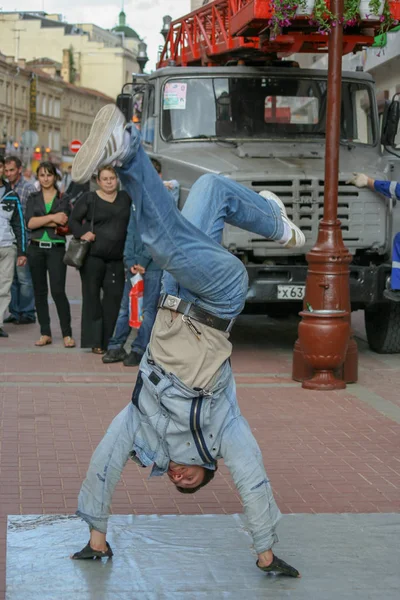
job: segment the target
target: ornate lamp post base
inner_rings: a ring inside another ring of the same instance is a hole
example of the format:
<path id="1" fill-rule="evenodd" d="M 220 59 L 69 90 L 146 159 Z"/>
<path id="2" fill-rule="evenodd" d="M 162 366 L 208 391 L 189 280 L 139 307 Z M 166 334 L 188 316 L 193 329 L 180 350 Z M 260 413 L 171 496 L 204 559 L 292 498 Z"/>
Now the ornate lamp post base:
<path id="1" fill-rule="evenodd" d="M 338 195 L 340 126 L 341 103 L 343 35 L 343 14 L 344 0 L 331 0 L 330 10 L 337 18 L 336 26 L 330 29 L 328 47 L 328 81 L 326 133 L 324 215 L 319 227 L 317 243 L 307 256 L 308 270 L 306 285 L 305 305 L 310 310 L 301 312 L 302 320 L 299 326 L 299 339 L 295 347 L 293 367 L 293 378 L 302 380 L 304 388 L 321 390 L 332 389 L 343 389 L 346 385 L 345 380 L 355 381 L 357 377 L 357 347 L 355 342 L 350 336 L 350 311 L 349 265 L 352 260 L 351 254 L 344 245 L 339 221 L 337 217 Z"/>
<path id="2" fill-rule="evenodd" d="M 350 330 L 349 313 L 343 310 L 317 310 L 312 312 L 306 311 L 301 312 L 302 320 L 299 326 L 299 341 L 304 353 L 304 359 L 314 370 L 314 376 L 310 379 L 303 382 L 303 389 L 327 390 L 342 389 L 346 387 L 345 381 L 335 378 L 334 372 L 344 361 L 348 343 Z"/>
<path id="3" fill-rule="evenodd" d="M 355 383 L 358 378 L 358 350 L 356 342 L 351 334 L 350 321 L 351 308 L 350 303 L 349 278 L 349 265 L 353 257 L 343 243 L 339 219 L 332 222 L 322 220 L 320 224 L 318 239 L 315 246 L 307 255 L 307 260 L 309 264 L 307 277 L 306 302 L 316 312 L 322 309 L 328 312 L 337 310 L 346 311 L 350 339 L 346 340 L 347 349 L 344 354 L 343 359 L 334 369 L 334 374 L 338 382 L 342 381 L 341 388 L 345 387 L 344 383 Z M 327 389 L 320 378 L 318 380 L 314 377 L 315 371 L 319 367 L 312 366 L 305 356 L 304 347 L 300 339 L 295 342 L 293 357 L 293 367 L 292 376 L 294 380 L 304 382 L 303 387 L 310 389 Z M 316 345 L 323 332 L 317 328 L 312 335 Z M 307 310 L 299 314 L 304 318 Z M 333 320 L 333 330 L 338 322 Z M 316 385 L 317 380 L 321 382 L 321 387 Z M 299 327 L 299 337 L 302 324 L 303 320 Z M 312 388 L 310 382 L 311 378 L 313 381 Z M 341 389 L 337 387 L 329 389 Z"/>

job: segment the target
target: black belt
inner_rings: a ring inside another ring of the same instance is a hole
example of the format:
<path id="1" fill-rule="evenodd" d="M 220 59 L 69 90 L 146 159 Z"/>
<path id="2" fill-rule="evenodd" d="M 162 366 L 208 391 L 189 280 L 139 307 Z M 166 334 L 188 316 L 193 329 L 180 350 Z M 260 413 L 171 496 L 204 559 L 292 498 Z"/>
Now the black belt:
<path id="1" fill-rule="evenodd" d="M 224 332 L 230 332 L 233 326 L 235 319 L 227 320 L 216 316 L 196 305 L 190 302 L 185 301 L 178 297 L 167 294 L 163 294 L 159 297 L 158 308 L 168 309 L 182 314 L 208 326 Z"/>
<path id="2" fill-rule="evenodd" d="M 38 246 L 41 248 L 47 249 L 51 249 L 54 246 L 60 246 L 61 244 L 65 245 L 65 242 L 56 242 L 58 243 L 53 242 L 43 241 L 31 240 L 30 243 L 32 245 Z"/>

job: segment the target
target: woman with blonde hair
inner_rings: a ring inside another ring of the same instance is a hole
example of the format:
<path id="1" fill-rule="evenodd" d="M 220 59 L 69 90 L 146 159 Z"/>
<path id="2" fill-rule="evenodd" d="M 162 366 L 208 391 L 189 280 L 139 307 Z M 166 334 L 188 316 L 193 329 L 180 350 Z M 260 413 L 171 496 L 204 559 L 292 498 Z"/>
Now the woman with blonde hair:
<path id="1" fill-rule="evenodd" d="M 82 293 L 81 348 L 91 348 L 95 354 L 103 354 L 113 333 L 119 310 L 124 287 L 125 273 L 124 275 L 123 252 L 131 208 L 131 199 L 125 191 L 119 191 L 119 182 L 115 169 L 110 166 L 104 166 L 98 171 L 97 181 L 99 188 L 96 192 L 89 192 L 79 199 L 73 208 L 70 219 L 70 229 L 75 238 L 90 241 L 90 248 L 81 271 Z"/>

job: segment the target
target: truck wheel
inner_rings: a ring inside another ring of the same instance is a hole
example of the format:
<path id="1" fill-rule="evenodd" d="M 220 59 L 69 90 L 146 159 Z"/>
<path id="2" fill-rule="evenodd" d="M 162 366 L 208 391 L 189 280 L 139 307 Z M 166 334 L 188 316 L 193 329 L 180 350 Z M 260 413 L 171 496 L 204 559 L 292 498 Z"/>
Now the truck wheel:
<path id="1" fill-rule="evenodd" d="M 365 309 L 365 322 L 367 338 L 370 348 L 377 353 L 383 354 L 400 353 L 400 304 L 392 302 L 387 303 L 376 304 Z"/>

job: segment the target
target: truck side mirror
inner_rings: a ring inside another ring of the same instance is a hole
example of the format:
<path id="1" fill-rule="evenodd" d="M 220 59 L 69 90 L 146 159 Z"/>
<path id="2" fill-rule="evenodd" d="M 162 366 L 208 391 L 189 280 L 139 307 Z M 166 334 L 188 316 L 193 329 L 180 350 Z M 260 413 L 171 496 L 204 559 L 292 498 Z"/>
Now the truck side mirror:
<path id="1" fill-rule="evenodd" d="M 381 142 L 383 146 L 393 147 L 395 144 L 395 140 L 398 133 L 398 128 L 400 120 L 400 101 L 394 98 L 400 94 L 396 94 L 393 98 L 391 102 L 385 108 L 383 119 L 382 129 Z"/>
<path id="2" fill-rule="evenodd" d="M 117 106 L 121 111 L 124 115 L 125 119 L 128 123 L 132 120 L 133 114 L 133 96 L 128 93 L 122 93 L 117 96 L 117 103 L 116 101 Z"/>

